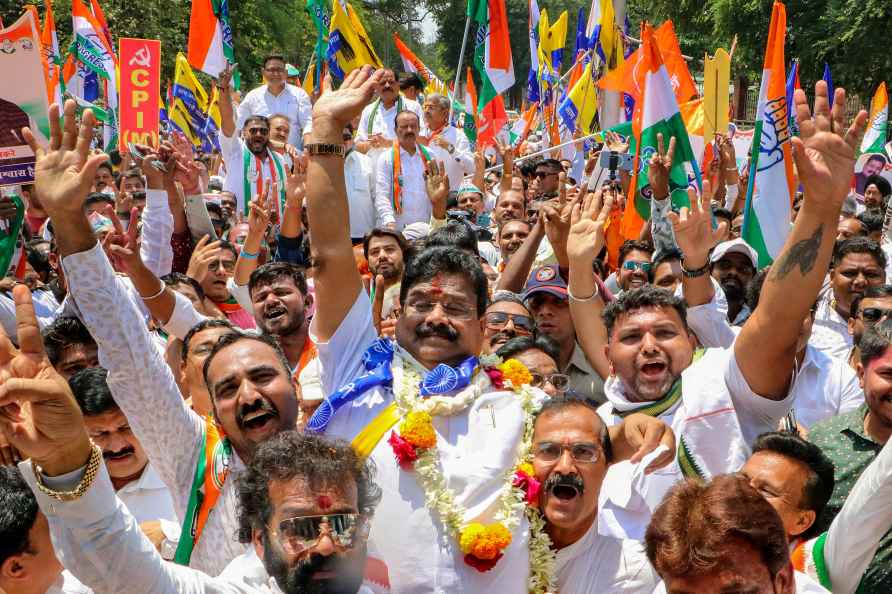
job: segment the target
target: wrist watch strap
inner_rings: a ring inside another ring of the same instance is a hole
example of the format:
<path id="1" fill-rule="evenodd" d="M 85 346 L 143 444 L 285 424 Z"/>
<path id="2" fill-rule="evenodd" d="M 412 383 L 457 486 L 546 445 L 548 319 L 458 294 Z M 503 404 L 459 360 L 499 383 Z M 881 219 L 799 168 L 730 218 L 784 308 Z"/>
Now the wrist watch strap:
<path id="1" fill-rule="evenodd" d="M 313 143 L 305 145 L 304 149 L 309 156 L 321 156 L 330 155 L 344 157 L 346 153 L 346 149 L 343 144 L 325 143 Z"/>
<path id="2" fill-rule="evenodd" d="M 708 272 L 709 268 L 709 264 L 708 260 L 702 267 L 695 269 L 691 270 L 686 268 L 685 264 L 684 259 L 682 259 L 681 266 L 682 273 L 684 277 L 691 278 L 696 278 L 700 277 L 704 275 Z"/>

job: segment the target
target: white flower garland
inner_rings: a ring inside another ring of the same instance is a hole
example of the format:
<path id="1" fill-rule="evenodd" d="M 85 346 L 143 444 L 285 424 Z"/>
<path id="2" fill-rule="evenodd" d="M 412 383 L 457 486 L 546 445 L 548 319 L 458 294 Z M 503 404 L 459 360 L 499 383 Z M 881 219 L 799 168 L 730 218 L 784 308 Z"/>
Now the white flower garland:
<path id="1" fill-rule="evenodd" d="M 531 448 L 535 416 L 539 406 L 532 390 L 527 384 L 517 390 L 524 415 L 524 427 L 515 462 L 505 473 L 504 483 L 494 519 L 512 532 L 519 525 L 521 514 L 526 513 L 530 524 L 529 551 L 530 573 L 528 583 L 530 593 L 554 592 L 554 575 L 555 557 L 542 513 L 526 504 L 524 491 L 513 486 L 516 467 L 532 460 Z M 402 357 L 398 357 L 399 365 L 394 374 L 394 389 L 395 404 L 403 417 L 413 412 L 426 412 L 432 416 L 453 416 L 467 409 L 492 384 L 486 372 L 477 373 L 468 387 L 451 397 L 437 396 L 421 399 L 419 395 L 420 375 Z M 455 502 L 455 495 L 449 488 L 441 470 L 438 448 L 427 448 L 420 452 L 414 466 L 417 479 L 425 495 L 426 504 L 437 512 L 441 521 L 457 542 L 462 530 L 466 524 L 466 510 Z M 496 366 L 502 361 L 489 355 L 480 365 Z M 506 381 L 506 387 L 511 388 L 510 382 Z"/>

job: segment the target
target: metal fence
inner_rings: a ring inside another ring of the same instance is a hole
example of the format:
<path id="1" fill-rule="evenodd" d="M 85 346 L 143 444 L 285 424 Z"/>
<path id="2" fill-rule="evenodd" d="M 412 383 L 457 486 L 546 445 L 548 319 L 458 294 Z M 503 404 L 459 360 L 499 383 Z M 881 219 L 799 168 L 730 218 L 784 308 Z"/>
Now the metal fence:
<path id="1" fill-rule="evenodd" d="M 742 110 L 743 118 L 735 118 L 735 123 L 744 126 L 752 126 L 755 120 L 758 102 L 759 92 L 759 87 L 751 86 L 746 90 L 744 110 Z M 846 116 L 850 120 L 862 109 L 867 109 L 867 107 L 861 98 L 856 95 L 849 95 L 846 99 Z M 732 109 L 734 113 L 742 113 L 733 105 L 734 99 L 732 95 Z M 813 93 L 808 93 L 810 101 L 813 97 Z"/>

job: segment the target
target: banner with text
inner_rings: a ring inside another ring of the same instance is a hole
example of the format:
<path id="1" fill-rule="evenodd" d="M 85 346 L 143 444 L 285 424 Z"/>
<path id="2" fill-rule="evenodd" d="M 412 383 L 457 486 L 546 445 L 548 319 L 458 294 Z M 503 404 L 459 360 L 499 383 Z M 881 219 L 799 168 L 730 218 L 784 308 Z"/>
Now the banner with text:
<path id="1" fill-rule="evenodd" d="M 121 38 L 119 42 L 120 88 L 120 151 L 125 151 L 128 144 L 142 144 L 157 147 L 159 142 L 160 100 L 160 72 L 161 44 L 160 40 Z"/>
<path id="2" fill-rule="evenodd" d="M 43 74 L 39 29 L 32 12 L 28 11 L 12 25 L 0 31 L 0 70 L 8 84 L 0 85 L 0 186 L 32 183 L 34 179 L 35 156 L 25 141 L 22 132 L 22 127 L 29 127 L 40 144 L 48 142 L 49 128 L 46 81 Z"/>

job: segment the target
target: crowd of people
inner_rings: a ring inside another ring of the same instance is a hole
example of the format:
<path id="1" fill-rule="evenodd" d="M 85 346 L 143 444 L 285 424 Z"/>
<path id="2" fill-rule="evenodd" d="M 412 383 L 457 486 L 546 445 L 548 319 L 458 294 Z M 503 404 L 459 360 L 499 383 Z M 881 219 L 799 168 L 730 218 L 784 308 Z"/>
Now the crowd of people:
<path id="1" fill-rule="evenodd" d="M 364 67 L 313 99 L 291 83 L 284 58 L 272 54 L 263 63 L 264 84 L 237 100 L 226 69 L 217 80 L 222 121 L 220 154 L 200 155 L 181 133 L 111 157 L 91 147 L 97 120 L 70 101 L 51 107 L 49 145 L 22 131 L 37 155 L 35 184 L 24 187 L 23 273 L 9 272 L 0 293 L 0 593 L 546 593 L 882 593 L 892 591 L 892 413 L 892 236 L 888 236 L 889 183 L 877 174 L 856 195 L 852 176 L 867 114 L 845 121 L 845 90 L 816 83 L 812 106 L 802 90 L 793 96 L 799 134 L 793 141 L 798 192 L 785 248 L 768 268 L 741 235 L 747 183 L 728 137 L 718 135 L 713 168 L 688 190 L 690 206 L 674 210 L 668 195 L 675 140 L 664 139 L 648 164 L 651 218 L 638 238 L 622 238 L 618 229 L 630 182 L 627 171 L 598 172 L 599 151 L 629 153 L 628 139 L 612 133 L 581 158 L 566 160 L 561 152 L 528 158 L 536 142 L 475 149 L 452 121 L 450 98 L 421 91 L 417 78 Z M 0 214 L 8 223 L 17 213 L 3 197 Z"/>

